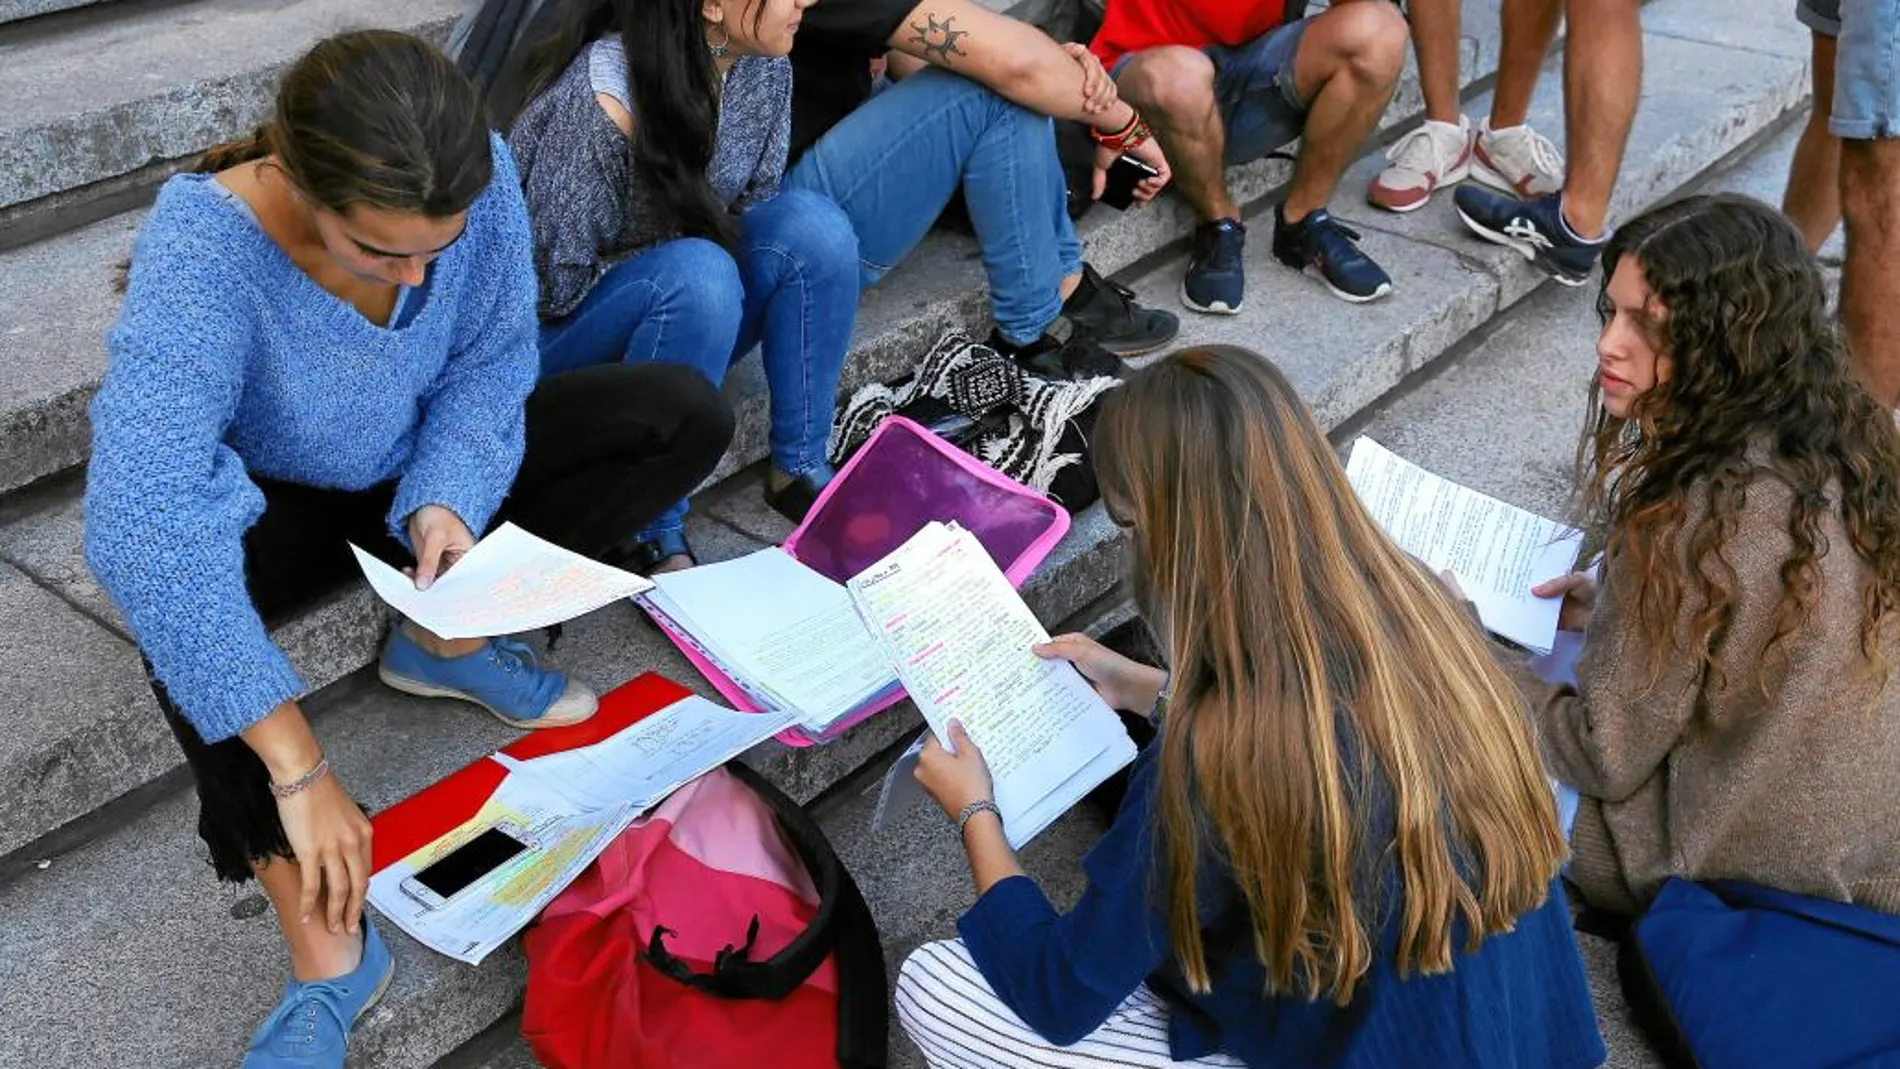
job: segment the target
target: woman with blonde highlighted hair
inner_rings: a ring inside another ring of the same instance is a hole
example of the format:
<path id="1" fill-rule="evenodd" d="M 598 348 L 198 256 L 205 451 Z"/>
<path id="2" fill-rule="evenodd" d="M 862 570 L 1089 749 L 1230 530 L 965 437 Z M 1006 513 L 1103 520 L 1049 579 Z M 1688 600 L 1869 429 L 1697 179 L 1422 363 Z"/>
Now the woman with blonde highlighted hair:
<path id="1" fill-rule="evenodd" d="M 1557 879 L 1565 846 L 1521 700 L 1471 620 L 1431 576 L 1386 538 L 1356 499 L 1324 435 L 1287 380 L 1262 357 L 1238 348 L 1186 349 L 1134 375 L 1106 401 L 1096 433 L 1096 461 L 1106 506 L 1127 531 L 1134 593 L 1173 673 L 1137 664 L 1078 634 L 1060 637 L 1037 653 L 1071 660 L 1114 707 L 1153 713 L 1158 735 L 1137 759 L 1119 816 L 1083 863 L 1090 884 L 1073 910 L 1059 915 L 1014 860 L 997 815 L 980 807 L 992 788 L 981 753 L 955 728 L 952 752 L 931 743 L 917 776 L 949 814 L 971 813 L 961 830 L 980 898 L 959 922 L 960 940 L 924 945 L 903 965 L 896 1009 L 931 1065 L 1531 1066 L 1565 1069 L 1599 1064 L 1605 1056 Z"/>

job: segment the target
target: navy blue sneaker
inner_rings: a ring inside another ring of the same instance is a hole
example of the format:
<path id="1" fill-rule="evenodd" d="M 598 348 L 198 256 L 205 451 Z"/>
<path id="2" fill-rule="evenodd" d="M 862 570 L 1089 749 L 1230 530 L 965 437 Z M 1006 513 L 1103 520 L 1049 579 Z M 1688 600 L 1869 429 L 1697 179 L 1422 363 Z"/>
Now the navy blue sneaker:
<path id="1" fill-rule="evenodd" d="M 1389 275 L 1356 246 L 1361 234 L 1331 216 L 1325 209 L 1314 210 L 1297 224 L 1286 222 L 1282 206 L 1276 208 L 1273 254 L 1283 263 L 1323 282 L 1337 296 L 1352 303 L 1364 303 L 1386 296 L 1393 289 Z"/>
<path id="2" fill-rule="evenodd" d="M 1240 313 L 1245 289 L 1243 256 L 1246 228 L 1237 220 L 1230 217 L 1200 224 L 1194 232 L 1191 259 L 1182 283 L 1181 300 L 1186 307 L 1198 312 L 1230 315 Z"/>
<path id="3" fill-rule="evenodd" d="M 1472 232 L 1491 242 L 1518 250 L 1533 264 L 1561 284 L 1574 287 L 1584 285 L 1600 256 L 1608 236 L 1591 242 L 1577 238 L 1562 218 L 1561 193 L 1551 193 L 1525 202 L 1468 184 L 1455 190 L 1454 201 L 1458 215 Z"/>

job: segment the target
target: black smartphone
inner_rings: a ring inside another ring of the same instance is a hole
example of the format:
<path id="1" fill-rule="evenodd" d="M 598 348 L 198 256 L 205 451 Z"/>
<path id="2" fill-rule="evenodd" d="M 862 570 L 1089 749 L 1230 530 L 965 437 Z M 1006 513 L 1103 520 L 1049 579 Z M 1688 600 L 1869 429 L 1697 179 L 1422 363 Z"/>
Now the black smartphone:
<path id="1" fill-rule="evenodd" d="M 1119 210 L 1125 210 L 1131 206 L 1136 186 L 1144 180 L 1158 176 L 1158 170 L 1138 159 L 1125 154 L 1118 157 L 1107 171 L 1106 182 L 1100 201 Z"/>
<path id="2" fill-rule="evenodd" d="M 399 890 L 427 908 L 439 908 L 481 878 L 529 848 L 525 833 L 504 825 L 491 827 L 403 881 Z"/>

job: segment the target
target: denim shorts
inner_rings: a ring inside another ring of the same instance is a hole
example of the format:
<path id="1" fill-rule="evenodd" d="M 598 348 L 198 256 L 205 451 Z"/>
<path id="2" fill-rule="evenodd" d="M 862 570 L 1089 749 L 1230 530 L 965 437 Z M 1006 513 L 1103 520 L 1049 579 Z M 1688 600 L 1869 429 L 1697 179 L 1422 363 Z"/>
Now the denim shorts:
<path id="1" fill-rule="evenodd" d="M 1835 83 L 1829 128 L 1836 137 L 1859 140 L 1900 137 L 1900 0 L 1797 0 L 1797 17 L 1815 33 L 1836 38 Z"/>
<path id="2" fill-rule="evenodd" d="M 1225 162 L 1231 165 L 1261 159 L 1302 136 L 1309 105 L 1301 100 L 1295 81 L 1295 57 L 1308 20 L 1300 20 L 1277 27 L 1251 41 L 1233 48 L 1212 44 L 1202 49 L 1215 66 L 1214 91 L 1226 134 Z M 1133 54 L 1118 58 L 1110 74 L 1118 76 Z"/>

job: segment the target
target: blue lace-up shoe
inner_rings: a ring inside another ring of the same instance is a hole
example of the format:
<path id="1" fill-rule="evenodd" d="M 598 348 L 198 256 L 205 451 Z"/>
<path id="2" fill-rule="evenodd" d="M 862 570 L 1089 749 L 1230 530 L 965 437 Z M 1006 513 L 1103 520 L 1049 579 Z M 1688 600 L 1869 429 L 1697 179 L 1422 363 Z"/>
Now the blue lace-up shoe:
<path id="1" fill-rule="evenodd" d="M 483 648 L 461 657 L 438 657 L 427 652 L 408 635 L 400 623 L 392 627 L 379 664 L 379 678 L 394 690 L 425 697 L 454 698 L 476 703 L 512 727 L 531 728 L 564 726 L 587 720 L 597 708 L 596 696 L 586 687 L 561 673 L 541 668 L 531 648 L 517 639 L 491 638 Z"/>
<path id="2" fill-rule="evenodd" d="M 1225 218 L 1200 224 L 1194 232 L 1191 259 L 1183 280 L 1180 297 L 1184 305 L 1194 311 L 1216 314 L 1237 314 L 1241 309 L 1244 296 L 1244 255 L 1245 227 L 1236 219 Z"/>
<path id="3" fill-rule="evenodd" d="M 1393 289 L 1389 276 L 1357 246 L 1358 232 L 1340 222 L 1324 209 L 1315 210 L 1297 223 L 1287 223 L 1282 207 L 1276 207 L 1273 253 L 1282 263 L 1319 280 L 1338 297 L 1353 303 L 1364 303 L 1386 296 Z"/>
<path id="4" fill-rule="evenodd" d="M 241 1069 L 343 1069 L 349 1034 L 356 1021 L 375 1004 L 387 987 L 394 972 L 394 962 L 384 942 L 365 917 L 363 923 L 364 943 L 361 961 L 354 971 L 332 979 L 308 982 L 291 981 L 277 1005 L 253 1034 Z"/>
<path id="5" fill-rule="evenodd" d="M 1454 202 L 1459 216 L 1473 233 L 1493 243 L 1516 249 L 1546 274 L 1565 286 L 1583 286 L 1602 252 L 1608 237 L 1586 242 L 1576 237 L 1561 215 L 1561 193 L 1552 193 L 1526 202 L 1468 185 L 1455 191 Z"/>

